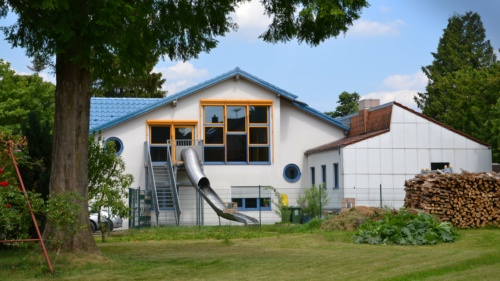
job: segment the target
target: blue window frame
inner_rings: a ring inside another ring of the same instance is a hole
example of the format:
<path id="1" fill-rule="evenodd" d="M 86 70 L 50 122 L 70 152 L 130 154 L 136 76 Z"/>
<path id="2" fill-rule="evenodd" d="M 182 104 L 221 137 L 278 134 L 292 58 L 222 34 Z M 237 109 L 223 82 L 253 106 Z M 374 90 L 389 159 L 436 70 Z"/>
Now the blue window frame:
<path id="1" fill-rule="evenodd" d="M 297 165 L 293 164 L 289 164 L 284 168 L 283 175 L 284 179 L 289 182 L 296 182 L 300 179 L 301 175 L 300 169 Z"/>
<path id="2" fill-rule="evenodd" d="M 253 102 L 245 101 L 213 101 L 207 100 L 201 102 L 203 107 L 204 123 L 204 161 L 208 164 L 271 164 L 271 109 L 272 101 L 257 101 Z"/>
<path id="3" fill-rule="evenodd" d="M 119 138 L 115 137 L 109 137 L 105 142 L 107 143 L 112 141 L 113 143 L 114 141 L 115 153 L 116 155 L 120 155 L 123 151 L 124 145 L 123 147 L 123 143 Z"/>
<path id="4" fill-rule="evenodd" d="M 261 211 L 270 211 L 271 209 L 271 198 L 260 198 L 232 198 L 231 202 L 236 202 L 238 206 L 238 211 L 259 211 L 259 207 Z"/>
<path id="5" fill-rule="evenodd" d="M 315 167 L 311 167 L 310 169 L 311 177 L 310 175 L 311 181 L 311 185 L 315 185 Z"/>
<path id="6" fill-rule="evenodd" d="M 339 188 L 339 174 L 338 163 L 334 163 L 333 166 L 333 170 L 334 174 L 333 172 L 334 184 L 334 188 Z"/>
<path id="7" fill-rule="evenodd" d="M 325 189 L 326 187 L 327 182 L 326 179 L 326 165 L 322 165 L 321 167 L 322 175 L 322 184 Z"/>

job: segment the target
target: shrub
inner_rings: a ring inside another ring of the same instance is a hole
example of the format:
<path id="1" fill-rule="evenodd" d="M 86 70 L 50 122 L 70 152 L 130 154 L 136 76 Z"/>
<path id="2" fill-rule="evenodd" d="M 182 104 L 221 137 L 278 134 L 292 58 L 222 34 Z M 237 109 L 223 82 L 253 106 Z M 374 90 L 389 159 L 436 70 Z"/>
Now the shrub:
<path id="1" fill-rule="evenodd" d="M 382 219 L 375 221 L 369 220 L 360 225 L 355 236 L 355 243 L 382 244 L 407 245 L 432 245 L 441 242 L 454 242 L 456 233 L 452 229 L 451 223 L 445 222 L 441 222 L 435 217 L 423 212 L 412 213 L 404 209 L 395 214 L 391 213 L 386 213 Z"/>
<path id="2" fill-rule="evenodd" d="M 322 224 L 325 221 L 320 218 L 314 218 L 310 220 L 305 224 L 303 226 L 304 229 L 307 230 L 312 231 L 310 230 L 320 229 Z"/>
<path id="3" fill-rule="evenodd" d="M 329 198 L 327 193 L 325 190 L 321 190 L 315 185 L 314 185 L 307 189 L 306 189 L 303 195 L 301 194 L 297 200 L 298 205 L 302 208 L 303 213 L 305 217 L 310 216 L 308 217 L 313 217 L 317 216 L 320 217 L 321 207 L 329 205 Z M 321 204 L 320 201 L 320 195 L 321 197 Z M 323 189 L 323 187 L 320 188 Z"/>
<path id="4" fill-rule="evenodd" d="M 11 137 L 6 137 L 0 132 L 0 240 L 16 240 L 30 238 L 30 231 L 34 225 L 25 196 L 20 186 L 20 179 L 17 178 L 17 173 L 15 169 L 15 164 L 11 157 L 11 150 L 16 153 L 16 163 L 25 156 L 21 153 L 18 153 L 18 148 L 22 147 L 25 143 L 24 139 L 16 140 Z M 43 220 L 49 222 L 53 230 L 61 229 L 63 226 L 67 226 L 77 232 L 78 228 L 76 220 L 80 211 L 79 205 L 74 203 L 77 200 L 81 200 L 79 196 L 74 192 L 70 192 L 60 195 L 50 195 L 45 202 L 40 193 L 26 191 L 26 195 L 29 200 L 31 208 L 37 219 Z M 38 221 L 37 225 L 42 225 Z"/>

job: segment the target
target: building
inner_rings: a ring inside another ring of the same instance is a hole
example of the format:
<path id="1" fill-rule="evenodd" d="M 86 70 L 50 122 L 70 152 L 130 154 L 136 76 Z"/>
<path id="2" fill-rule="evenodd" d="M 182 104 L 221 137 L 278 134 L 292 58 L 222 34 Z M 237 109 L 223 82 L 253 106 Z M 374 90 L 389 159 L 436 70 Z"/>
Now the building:
<path id="1" fill-rule="evenodd" d="M 379 186 L 382 185 L 382 204 L 400 208 L 404 195 L 403 183 L 405 179 L 419 173 L 421 168 L 445 164 L 471 171 L 491 170 L 491 152 L 485 144 L 432 120 L 397 103 L 392 103 L 363 110 L 358 114 L 338 119 L 332 118 L 299 101 L 296 96 L 240 69 L 236 69 L 163 99 L 123 98 L 92 98 L 90 132 L 101 132 L 104 139 L 115 142 L 118 152 L 126 163 L 126 172 L 135 176 L 134 188 L 150 191 L 153 198 L 151 220 L 153 225 L 182 225 L 230 223 L 234 221 L 253 223 L 259 220 L 265 224 L 280 221 L 270 201 L 275 200 L 273 191 L 264 187 L 271 186 L 288 196 L 289 205 L 296 205 L 296 198 L 312 185 L 321 185 L 331 198 L 331 203 L 325 209 L 340 210 L 343 198 L 353 198 L 358 205 L 379 205 L 380 197 Z M 235 201 L 238 206 L 235 214 L 224 204 Z"/>
<path id="2" fill-rule="evenodd" d="M 160 186 L 156 186 L 159 208 L 159 224 L 219 224 L 219 217 L 211 206 L 201 199 L 187 176 L 180 152 L 187 146 L 195 146 L 203 164 L 203 172 L 209 180 L 214 193 L 225 202 L 239 202 L 238 210 L 242 213 L 260 219 L 265 223 L 273 223 L 280 220 L 273 210 L 269 200 L 274 199 L 272 191 L 262 187 L 271 186 L 288 196 L 289 202 L 293 205 L 297 197 L 309 183 L 305 151 L 322 144 L 327 140 L 343 139 L 348 129 L 338 121 L 311 108 L 297 100 L 297 96 L 237 68 L 189 89 L 163 99 L 92 98 L 90 132 L 100 132 L 105 139 L 115 141 L 126 164 L 126 171 L 134 176 L 136 188 L 151 189 L 152 178 L 159 178 L 160 172 L 150 175 L 153 168 L 169 163 L 167 150 L 171 152 L 173 171 L 175 183 L 170 182 L 171 178 L 160 179 Z M 181 214 L 176 223 L 174 211 L 176 203 L 169 201 L 171 196 L 178 198 Z M 169 186 L 178 186 L 172 192 Z M 148 163 L 150 154 L 152 164 Z"/>
<path id="3" fill-rule="evenodd" d="M 463 170 L 474 172 L 491 171 L 491 150 L 487 144 L 464 134 L 396 102 L 380 105 L 376 102 L 360 103 L 360 112 L 339 119 L 341 122 L 350 128 L 347 137 L 311 149 L 306 152 L 309 169 L 324 178 L 332 202 L 330 207 L 337 209 L 345 198 L 351 198 L 357 205 L 399 208 L 403 206 L 405 197 L 404 182 L 425 170 L 433 170 L 451 168 L 456 172 Z M 374 107 L 364 107 L 365 103 Z"/>

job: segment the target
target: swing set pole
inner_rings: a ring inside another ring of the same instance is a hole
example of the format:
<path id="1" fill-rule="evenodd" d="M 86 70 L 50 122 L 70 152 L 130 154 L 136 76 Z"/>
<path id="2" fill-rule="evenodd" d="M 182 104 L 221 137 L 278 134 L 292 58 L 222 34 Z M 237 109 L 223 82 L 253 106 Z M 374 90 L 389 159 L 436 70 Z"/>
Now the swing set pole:
<path id="1" fill-rule="evenodd" d="M 48 265 L 51 273 L 55 272 L 54 271 L 44 243 L 43 239 L 41 234 L 34 214 L 27 194 L 21 175 L 18 168 L 17 163 L 13 154 L 12 147 L 9 147 L 8 149 L 15 169 L 18 177 L 21 188 L 29 209 L 31 217 L 37 233 L 38 237 L 38 239 L 26 239 L 24 240 L 35 241 L 39 241 L 41 245 Z"/>

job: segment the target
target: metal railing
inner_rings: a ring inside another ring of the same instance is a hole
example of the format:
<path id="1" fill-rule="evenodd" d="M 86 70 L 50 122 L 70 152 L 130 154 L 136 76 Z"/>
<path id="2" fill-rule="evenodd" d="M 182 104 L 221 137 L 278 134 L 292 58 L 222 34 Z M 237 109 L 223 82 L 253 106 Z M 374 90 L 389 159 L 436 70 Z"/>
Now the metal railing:
<path id="1" fill-rule="evenodd" d="M 176 223 L 176 225 L 179 225 L 181 212 L 179 202 L 179 198 L 177 190 L 176 180 L 176 176 L 174 172 L 171 154 L 171 148 L 170 150 L 168 146 L 167 149 L 167 163 L 166 167 L 167 171 L 169 174 L 169 180 L 172 192 L 174 204 L 174 208 Z"/>
<path id="2" fill-rule="evenodd" d="M 153 201 L 153 206 L 155 211 L 156 217 L 156 226 L 158 226 L 159 212 L 159 206 L 156 185 L 154 178 L 152 163 L 150 152 L 149 142 L 147 140 L 145 143 L 145 158 L 147 171 L 147 175 L 146 176 L 147 182 L 146 186 L 151 190 L 151 194 Z"/>

